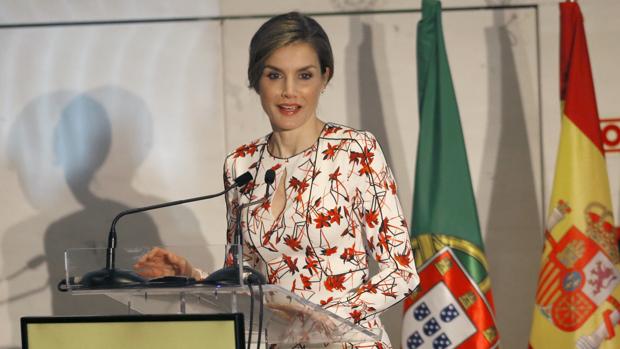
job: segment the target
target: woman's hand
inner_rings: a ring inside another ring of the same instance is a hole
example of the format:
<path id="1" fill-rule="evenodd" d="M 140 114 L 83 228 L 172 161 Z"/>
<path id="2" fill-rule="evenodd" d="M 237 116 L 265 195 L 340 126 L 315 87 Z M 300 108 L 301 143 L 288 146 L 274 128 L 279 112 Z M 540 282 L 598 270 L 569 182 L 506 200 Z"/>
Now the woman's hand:
<path id="1" fill-rule="evenodd" d="M 166 276 L 180 276 L 193 277 L 196 279 L 201 279 L 200 272 L 191 265 L 188 260 L 167 250 L 157 247 L 155 247 L 139 259 L 138 262 L 133 265 L 134 270 L 140 275 L 147 278 L 154 278 Z"/>
<path id="2" fill-rule="evenodd" d="M 326 314 L 315 311 L 311 308 L 295 304 L 283 304 L 271 303 L 266 305 L 273 312 L 277 313 L 282 317 L 292 323 L 295 321 L 301 321 L 301 327 L 309 326 L 306 330 L 314 331 L 315 330 L 325 334 L 327 337 L 331 337 L 337 333 L 338 327 L 334 321 Z"/>

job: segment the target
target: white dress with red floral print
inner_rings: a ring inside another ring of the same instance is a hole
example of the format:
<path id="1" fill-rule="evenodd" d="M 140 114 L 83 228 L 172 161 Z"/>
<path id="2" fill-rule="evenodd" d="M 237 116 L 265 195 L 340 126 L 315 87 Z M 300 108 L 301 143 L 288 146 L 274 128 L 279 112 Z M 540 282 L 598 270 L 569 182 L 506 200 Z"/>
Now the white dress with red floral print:
<path id="1" fill-rule="evenodd" d="M 417 286 L 419 281 L 410 244 L 408 228 L 396 192 L 396 184 L 377 141 L 372 134 L 328 122 L 314 145 L 289 159 L 272 156 L 266 147 L 270 135 L 239 147 L 226 158 L 224 169 L 225 186 L 229 187 L 235 178 L 249 170 L 255 179 L 239 190 L 231 190 L 227 196 L 228 218 L 228 240 L 232 235 L 238 205 L 261 198 L 266 192 L 264 174 L 269 169 L 275 170 L 276 178 L 269 191 L 273 196 L 281 182 L 285 184 L 285 204 L 281 213 L 274 218 L 269 200 L 242 212 L 245 262 L 264 273 L 270 283 L 279 285 L 347 319 L 368 328 L 382 327 L 378 314 L 401 300 Z M 383 342 L 353 346 L 361 348 L 391 348 L 389 340 L 384 331 Z M 378 262 L 379 273 L 369 276 L 368 255 Z"/>

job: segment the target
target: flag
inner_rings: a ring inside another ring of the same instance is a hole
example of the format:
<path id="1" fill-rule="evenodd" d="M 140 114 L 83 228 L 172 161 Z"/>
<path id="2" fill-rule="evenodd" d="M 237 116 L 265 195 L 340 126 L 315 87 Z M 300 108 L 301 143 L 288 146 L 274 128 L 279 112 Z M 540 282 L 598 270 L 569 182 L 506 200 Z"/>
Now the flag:
<path id="1" fill-rule="evenodd" d="M 560 92 L 562 109 L 560 142 L 558 150 L 555 175 L 546 225 L 545 237 L 530 339 L 530 348 L 620 348 L 620 336 L 614 333 L 620 320 L 620 270 L 620 259 L 612 212 L 610 191 L 594 89 L 581 11 L 577 3 L 561 3 L 560 82 Z"/>
<path id="2" fill-rule="evenodd" d="M 417 36 L 418 91 L 420 121 L 411 238 L 421 282 L 419 288 L 406 300 L 403 318 L 402 347 L 407 349 L 428 348 L 497 348 L 499 339 L 495 323 L 488 271 L 488 264 L 484 254 L 478 218 L 458 109 L 444 42 L 441 20 L 441 3 L 436 0 L 422 0 L 422 20 L 418 23 Z"/>

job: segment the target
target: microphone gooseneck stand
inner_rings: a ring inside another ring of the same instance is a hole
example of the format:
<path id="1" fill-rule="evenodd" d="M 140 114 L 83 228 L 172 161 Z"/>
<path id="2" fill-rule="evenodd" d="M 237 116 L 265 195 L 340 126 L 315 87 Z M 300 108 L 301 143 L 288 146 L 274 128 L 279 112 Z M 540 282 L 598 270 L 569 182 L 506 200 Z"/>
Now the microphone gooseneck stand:
<path id="1" fill-rule="evenodd" d="M 212 273 L 201 282 L 205 284 L 223 286 L 228 286 L 241 285 L 243 281 L 249 284 L 263 284 L 267 283 L 265 276 L 249 266 L 243 266 L 243 270 L 238 267 L 242 264 L 238 258 L 240 254 L 243 259 L 243 239 L 241 225 L 241 218 L 244 209 L 254 205 L 261 204 L 269 199 L 269 192 L 270 186 L 275 182 L 275 170 L 268 169 L 265 174 L 266 191 L 264 196 L 260 199 L 243 204 L 238 207 L 235 225 L 235 230 L 233 238 L 233 246 L 231 247 L 232 259 L 233 261 L 231 266 L 227 266 Z"/>
<path id="2" fill-rule="evenodd" d="M 265 195 L 260 199 L 243 204 L 238 207 L 235 225 L 235 233 L 233 239 L 233 246 L 231 250 L 234 265 L 225 267 L 209 275 L 202 283 L 207 284 L 221 286 L 230 286 L 241 285 L 242 281 L 248 286 L 250 293 L 250 310 L 249 329 L 247 343 L 247 348 L 249 349 L 251 344 L 254 311 L 254 293 L 251 285 L 258 285 L 260 298 L 257 348 L 260 348 L 264 313 L 263 312 L 264 298 L 262 285 L 267 283 L 266 277 L 256 270 L 248 266 L 240 267 L 239 254 L 243 260 L 243 239 L 241 225 L 241 219 L 243 210 L 251 206 L 263 203 L 269 199 L 269 192 L 270 186 L 275 182 L 275 171 L 271 169 L 266 171 L 264 179 L 266 184 L 266 188 Z"/>
<path id="3" fill-rule="evenodd" d="M 106 264 L 105 268 L 87 273 L 81 278 L 80 283 L 83 287 L 94 288 L 116 288 L 136 286 L 142 286 L 148 281 L 131 270 L 117 269 L 115 264 L 117 241 L 116 225 L 121 218 L 127 215 L 177 205 L 214 198 L 222 195 L 235 188 L 244 186 L 253 179 L 249 171 L 234 179 L 234 184 L 219 193 L 126 210 L 121 212 L 113 219 L 108 236 L 108 244 L 106 252 Z M 254 297 L 252 285 L 258 285 L 260 302 L 259 312 L 257 348 L 260 348 L 263 320 L 263 312 L 264 298 L 262 285 L 267 283 L 265 276 L 248 266 L 240 267 L 239 255 L 243 256 L 243 241 L 241 225 L 241 217 L 243 210 L 251 206 L 263 203 L 268 200 L 270 186 L 275 182 L 275 171 L 270 169 L 265 174 L 266 191 L 263 198 L 239 206 L 235 224 L 235 232 L 231 252 L 233 256 L 233 265 L 221 269 L 211 274 L 200 283 L 211 285 L 224 286 L 241 285 L 243 281 L 250 289 L 251 304 L 250 315 L 250 331 L 248 335 L 248 349 L 251 343 L 253 319 Z M 64 280 L 60 282 L 66 285 L 68 281 Z"/>
<path id="4" fill-rule="evenodd" d="M 235 188 L 245 185 L 253 179 L 252 175 L 248 171 L 235 179 L 233 185 L 218 193 L 209 195 L 180 200 L 148 206 L 126 210 L 119 213 L 113 220 L 108 237 L 108 244 L 106 254 L 106 267 L 102 269 L 85 274 L 81 280 L 81 285 L 91 288 L 106 288 L 125 287 L 144 284 L 146 280 L 134 272 L 129 270 L 117 269 L 115 265 L 115 260 L 116 256 L 115 251 L 117 244 L 116 224 L 123 216 L 176 205 L 214 198 L 222 195 Z"/>

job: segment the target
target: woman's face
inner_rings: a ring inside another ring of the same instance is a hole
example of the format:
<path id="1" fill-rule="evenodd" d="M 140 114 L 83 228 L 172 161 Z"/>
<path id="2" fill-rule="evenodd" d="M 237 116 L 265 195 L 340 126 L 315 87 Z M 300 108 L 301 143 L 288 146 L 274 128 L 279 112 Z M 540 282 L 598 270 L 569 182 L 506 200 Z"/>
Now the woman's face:
<path id="1" fill-rule="evenodd" d="M 321 92 L 327 84 L 328 71 L 321 75 L 320 63 L 316 52 L 310 44 L 301 42 L 288 45 L 277 49 L 265 62 L 265 66 L 259 81 L 259 93 L 262 106 L 269 118 L 273 131 L 284 131 L 296 129 L 312 124 L 311 121 L 316 120 L 316 110 Z"/>

